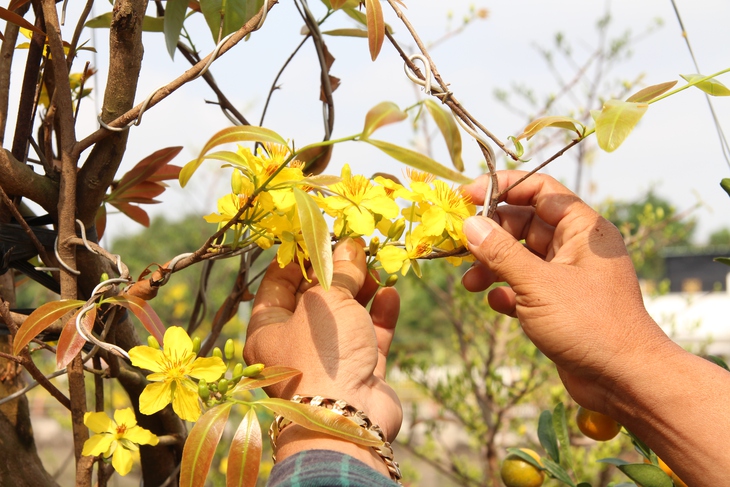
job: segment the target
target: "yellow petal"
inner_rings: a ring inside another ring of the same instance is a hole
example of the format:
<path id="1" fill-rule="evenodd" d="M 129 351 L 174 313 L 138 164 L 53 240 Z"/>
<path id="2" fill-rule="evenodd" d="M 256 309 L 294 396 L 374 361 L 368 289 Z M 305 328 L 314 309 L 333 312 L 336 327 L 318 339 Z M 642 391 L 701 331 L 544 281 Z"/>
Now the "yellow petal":
<path id="1" fill-rule="evenodd" d="M 166 330 L 164 337 L 164 355 L 168 357 L 184 357 L 192 353 L 193 347 L 192 340 L 184 329 L 176 326 L 172 326 Z M 154 370 L 158 372 L 162 370 Z"/>
<path id="2" fill-rule="evenodd" d="M 97 434 L 94 435 L 84 442 L 82 453 L 83 456 L 93 456 L 100 455 L 108 451 L 111 445 L 114 440 L 114 436 L 110 434 Z"/>
<path id="3" fill-rule="evenodd" d="M 128 450 L 120 445 L 115 449 L 112 459 L 112 465 L 119 474 L 123 476 L 127 475 L 131 470 L 133 463 L 133 459 L 131 451 Z"/>
<path id="4" fill-rule="evenodd" d="M 400 271 L 403 267 L 404 261 L 408 260 L 408 255 L 406 250 L 400 247 L 389 245 L 379 250 L 376 257 L 378 261 L 380 261 L 385 271 L 390 274 Z"/>
<path id="5" fill-rule="evenodd" d="M 162 370 L 160 366 L 164 358 L 163 354 L 160 350 L 145 346 L 136 346 L 128 351 L 132 364 L 137 367 L 155 372 L 161 372 Z"/>
<path id="6" fill-rule="evenodd" d="M 386 218 L 393 218 L 397 216 L 399 212 L 399 207 L 392 199 L 386 196 L 379 196 L 363 201 L 362 205 L 375 213 L 382 215 Z"/>
<path id="7" fill-rule="evenodd" d="M 197 388 L 193 382 L 189 380 L 184 380 L 178 382 L 172 403 L 174 412 L 183 420 L 193 422 L 197 421 L 201 414 L 201 410 L 199 402 L 199 397 Z"/>
<path id="8" fill-rule="evenodd" d="M 88 412 L 84 414 L 84 424 L 95 433 L 115 432 L 115 426 L 112 420 L 103 412 Z"/>
<path id="9" fill-rule="evenodd" d="M 140 410 L 141 414 L 150 415 L 156 413 L 162 409 L 171 402 L 171 392 L 170 381 L 166 382 L 158 382 L 147 385 L 140 396 L 139 400 Z"/>
<path id="10" fill-rule="evenodd" d="M 139 426 L 134 426 L 128 429 L 124 434 L 124 438 L 130 441 L 139 445 L 151 445 L 153 446 L 158 444 L 159 440 L 157 436 L 148 430 Z"/>
<path id="11" fill-rule="evenodd" d="M 124 425 L 129 429 L 137 424 L 135 415 L 133 410 L 130 406 L 128 408 L 116 410 L 114 414 L 114 420 L 118 426 Z"/>
<path id="12" fill-rule="evenodd" d="M 226 370 L 226 366 L 220 357 L 200 357 L 195 359 L 189 372 L 188 375 L 197 379 L 203 379 L 209 382 L 217 381 Z"/>
<path id="13" fill-rule="evenodd" d="M 374 230 L 375 224 L 373 215 L 367 209 L 354 206 L 351 206 L 344 211 L 347 218 L 347 223 L 350 229 L 354 232 L 361 235 L 371 235 Z"/>
<path id="14" fill-rule="evenodd" d="M 443 233 L 446 223 L 446 214 L 440 207 L 432 206 L 423 213 L 421 221 L 422 221 L 423 229 L 425 235 L 434 236 L 438 236 Z"/>

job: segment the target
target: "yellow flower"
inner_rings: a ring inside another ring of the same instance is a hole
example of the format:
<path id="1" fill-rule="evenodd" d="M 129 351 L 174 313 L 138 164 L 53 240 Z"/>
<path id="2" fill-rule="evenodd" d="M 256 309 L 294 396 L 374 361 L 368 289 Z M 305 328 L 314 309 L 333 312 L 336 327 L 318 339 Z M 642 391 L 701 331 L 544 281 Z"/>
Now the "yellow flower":
<path id="1" fill-rule="evenodd" d="M 304 264 L 309 258 L 309 256 L 301 230 L 301 224 L 297 214 L 295 211 L 290 217 L 277 215 L 272 215 L 264 220 L 258 225 L 268 234 L 279 238 L 281 242 L 277 251 L 277 262 L 282 269 L 296 258 L 302 270 L 303 274 L 306 278 L 307 274 Z"/>
<path id="2" fill-rule="evenodd" d="M 388 196 L 384 187 L 373 185 L 372 181 L 361 175 L 351 175 L 349 165 L 344 165 L 342 172 L 342 181 L 329 186 L 334 195 L 323 198 L 315 198 L 327 214 L 336 218 L 335 225 L 335 232 L 346 227 L 353 233 L 359 235 L 371 235 L 374 231 L 376 222 L 375 215 L 390 219 L 398 216 L 398 207 L 394 200 Z"/>
<path id="3" fill-rule="evenodd" d="M 466 238 L 463 232 L 463 221 L 470 216 L 474 216 L 476 209 L 469 197 L 457 189 L 450 188 L 447 184 L 437 179 L 433 184 L 433 189 L 426 190 L 422 193 L 430 206 L 421 214 L 421 221 L 425 235 L 432 236 L 441 236 L 445 230 L 450 237 L 466 245 Z"/>
<path id="4" fill-rule="evenodd" d="M 380 249 L 375 257 L 381 264 L 386 272 L 390 274 L 400 271 L 405 276 L 410 268 L 414 266 L 414 271 L 420 278 L 420 269 L 417 262 L 417 259 L 430 254 L 432 250 L 433 237 L 424 236 L 420 225 L 411 233 L 407 234 L 406 239 L 405 248 L 392 245 L 388 245 Z"/>
<path id="5" fill-rule="evenodd" d="M 164 336 L 163 351 L 146 346 L 138 346 L 131 349 L 129 355 L 133 365 L 154 372 L 146 377 L 152 383 L 147 385 L 140 396 L 140 412 L 149 415 L 158 412 L 171 402 L 175 413 L 184 420 L 196 421 L 201 413 L 197 385 L 190 377 L 211 382 L 218 380 L 227 369 L 220 357 L 197 358 L 193 350 L 192 340 L 182 328 L 173 326 L 167 329 Z"/>
<path id="6" fill-rule="evenodd" d="M 82 455 L 89 456 L 103 455 L 104 458 L 112 457 L 112 466 L 122 476 L 126 475 L 131 469 L 133 462 L 132 452 L 138 450 L 138 445 L 158 445 L 158 437 L 149 431 L 137 425 L 135 416 L 131 407 L 114 411 L 114 421 L 103 412 L 87 412 L 84 416 L 84 424 L 96 434 L 91 437 L 84 443 Z"/>

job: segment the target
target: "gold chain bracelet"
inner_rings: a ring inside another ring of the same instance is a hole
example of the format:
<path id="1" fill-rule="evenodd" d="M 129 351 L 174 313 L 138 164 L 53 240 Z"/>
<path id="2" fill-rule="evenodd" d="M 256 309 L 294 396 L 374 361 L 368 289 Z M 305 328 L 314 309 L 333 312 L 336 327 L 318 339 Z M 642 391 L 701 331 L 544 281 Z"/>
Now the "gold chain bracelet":
<path id="1" fill-rule="evenodd" d="M 366 414 L 342 400 L 331 399 L 320 396 L 305 396 L 295 395 L 291 398 L 292 402 L 327 408 L 334 412 L 350 419 L 361 427 L 376 434 L 383 442 L 382 447 L 371 447 L 384 462 L 393 480 L 400 485 L 402 476 L 398 463 L 394 459 L 394 454 L 390 443 L 386 441 L 384 433 L 380 427 L 372 422 Z M 271 441 L 273 462 L 276 463 L 276 445 L 280 432 L 293 422 L 277 414 L 270 427 L 269 436 Z"/>

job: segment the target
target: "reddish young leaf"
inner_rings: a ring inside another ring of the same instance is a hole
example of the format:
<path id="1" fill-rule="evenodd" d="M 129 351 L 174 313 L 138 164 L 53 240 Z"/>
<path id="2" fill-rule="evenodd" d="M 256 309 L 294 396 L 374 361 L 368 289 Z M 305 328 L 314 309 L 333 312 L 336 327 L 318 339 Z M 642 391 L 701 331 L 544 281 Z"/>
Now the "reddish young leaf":
<path id="1" fill-rule="evenodd" d="M 238 428 L 230 445 L 226 478 L 226 487 L 255 487 L 257 481 L 262 452 L 262 435 L 259 421 L 253 407 L 247 413 Z"/>
<path id="2" fill-rule="evenodd" d="M 255 377 L 245 378 L 241 379 L 231 392 L 233 393 L 258 388 L 266 387 L 301 374 L 301 371 L 293 368 L 280 366 L 266 367 L 257 375 Z"/>
<path id="3" fill-rule="evenodd" d="M 156 338 L 159 344 L 162 345 L 165 328 L 159 317 L 148 302 L 138 297 L 126 294 L 119 295 L 108 298 L 105 302 L 115 305 L 123 306 L 131 311 L 141 322 L 147 331 Z"/>
<path id="4" fill-rule="evenodd" d="M 111 204 L 134 221 L 141 224 L 146 227 L 149 227 L 150 223 L 150 218 L 146 211 L 139 207 L 130 204 L 125 202 L 120 202 L 118 203 L 109 203 Z"/>
<path id="5" fill-rule="evenodd" d="M 344 439 L 360 445 L 380 447 L 384 443 L 377 434 L 361 427 L 354 421 L 331 410 L 307 404 L 295 403 L 284 399 L 274 398 L 256 400 L 255 404 L 263 406 L 280 415 L 308 429 Z"/>
<path id="6" fill-rule="evenodd" d="M 11 0 L 10 3 L 7 8 L 12 11 L 16 10 L 20 7 L 30 2 L 30 0 Z"/>
<path id="7" fill-rule="evenodd" d="M 106 201 L 110 203 L 125 202 L 130 202 L 151 201 L 155 203 L 160 202 L 152 199 L 162 194 L 165 190 L 167 186 L 162 183 L 150 181 L 143 181 L 133 186 L 128 188 L 123 192 L 115 191 L 106 198 Z"/>
<path id="8" fill-rule="evenodd" d="M 377 57 L 381 49 L 385 36 L 385 26 L 383 16 L 382 7 L 379 0 L 366 0 L 366 11 L 369 47 L 371 58 L 374 61 Z"/>
<path id="9" fill-rule="evenodd" d="M 63 328 L 59 338 L 56 350 L 57 369 L 61 369 L 67 366 L 70 362 L 82 349 L 86 341 L 78 332 L 76 328 L 76 319 L 80 310 L 78 310 L 66 323 Z M 81 325 L 87 333 L 91 333 L 97 314 L 97 309 L 95 306 L 85 313 L 81 320 Z"/>
<path id="10" fill-rule="evenodd" d="M 337 10 L 343 7 L 347 2 L 347 0 L 330 0 L 330 3 L 333 10 Z"/>
<path id="11" fill-rule="evenodd" d="M 166 164 L 151 176 L 147 178 L 147 181 L 151 181 L 158 182 L 160 181 L 177 179 L 182 168 L 181 166 L 174 165 L 170 164 Z"/>
<path id="12" fill-rule="evenodd" d="M 114 192 L 122 193 L 133 186 L 140 182 L 147 180 L 170 161 L 182 150 L 182 146 L 161 149 L 146 157 L 138 163 L 129 171 L 123 176 L 117 185 Z"/>
<path id="13" fill-rule="evenodd" d="M 368 138 L 374 131 L 383 126 L 399 122 L 406 119 L 408 117 L 407 113 L 401 110 L 398 105 L 392 102 L 384 101 L 369 110 L 366 116 L 361 138 L 364 139 Z"/>
<path id="14" fill-rule="evenodd" d="M 663 94 L 672 88 L 677 84 L 677 80 L 649 86 L 635 93 L 625 100 L 628 102 L 635 102 L 639 103 L 644 102 L 648 102 L 657 97 Z"/>
<path id="15" fill-rule="evenodd" d="M 13 340 L 13 354 L 18 355 L 23 348 L 35 337 L 41 332 L 70 312 L 84 305 L 86 302 L 79 300 L 63 300 L 43 304 L 29 315 L 20 327 Z"/>
<path id="16" fill-rule="evenodd" d="M 2 7 L 0 7 L 0 19 L 6 20 L 6 21 L 27 29 L 39 34 L 45 36 L 45 32 L 44 32 L 33 24 L 28 21 L 21 16 L 12 11 Z"/>
<path id="17" fill-rule="evenodd" d="M 227 421 L 233 403 L 227 402 L 209 410 L 199 418 L 185 442 L 180 471 L 180 479 L 179 486 L 184 487 L 204 487 L 210 466 Z"/>

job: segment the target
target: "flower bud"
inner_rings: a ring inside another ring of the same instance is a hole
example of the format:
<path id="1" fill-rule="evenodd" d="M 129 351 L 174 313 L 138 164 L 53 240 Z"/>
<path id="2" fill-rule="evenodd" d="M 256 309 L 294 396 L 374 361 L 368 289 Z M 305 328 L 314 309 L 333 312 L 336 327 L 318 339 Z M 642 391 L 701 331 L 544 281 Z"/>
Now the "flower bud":
<path id="1" fill-rule="evenodd" d="M 397 283 L 399 275 L 395 274 L 391 274 L 386 280 L 384 284 L 385 287 L 391 287 L 393 286 Z"/>
<path id="2" fill-rule="evenodd" d="M 110 279 L 109 274 L 105 272 L 101 273 L 100 282 L 102 282 L 106 281 Z"/>
<path id="3" fill-rule="evenodd" d="M 201 339 L 198 337 L 194 337 L 192 340 L 193 345 L 192 346 L 192 351 L 197 355 L 200 350 L 201 344 Z"/>
<path id="4" fill-rule="evenodd" d="M 393 240 L 399 240 L 403 234 L 406 226 L 404 218 L 400 218 L 392 223 L 388 231 L 388 237 Z"/>
<path id="5" fill-rule="evenodd" d="M 147 342 L 149 347 L 159 350 L 160 349 L 160 345 L 156 338 L 154 336 L 150 335 L 147 338 Z"/>
<path id="6" fill-rule="evenodd" d="M 243 185 L 243 176 L 238 169 L 234 169 L 231 179 L 231 186 L 233 194 L 241 194 L 243 190 L 242 191 Z"/>
<path id="7" fill-rule="evenodd" d="M 253 377 L 257 375 L 261 372 L 262 372 L 265 367 L 263 363 L 258 363 L 249 366 L 244 369 L 243 368 L 242 375 L 245 377 Z"/>
<path id="8" fill-rule="evenodd" d="M 224 352 L 226 359 L 230 361 L 234 358 L 235 348 L 234 343 L 232 339 L 228 339 L 225 344 L 224 348 Z"/>
<path id="9" fill-rule="evenodd" d="M 212 352 L 212 356 L 214 357 L 223 358 L 223 354 L 220 348 L 219 347 L 215 347 Z"/>
<path id="10" fill-rule="evenodd" d="M 207 401 L 210 397 L 210 391 L 207 382 L 203 379 L 201 379 L 198 384 L 198 393 L 201 398 L 203 401 Z"/>
<path id="11" fill-rule="evenodd" d="M 234 381 L 238 381 L 243 375 L 243 373 L 244 367 L 242 363 L 236 363 L 233 370 L 233 379 Z"/>
<path id="12" fill-rule="evenodd" d="M 229 383 L 227 379 L 222 379 L 218 381 L 218 391 L 220 394 L 224 394 L 228 391 L 228 387 Z"/>
<path id="13" fill-rule="evenodd" d="M 370 241 L 369 246 L 369 255 L 371 256 L 375 256 L 378 252 L 380 244 L 380 240 L 377 236 L 373 236 Z"/>

